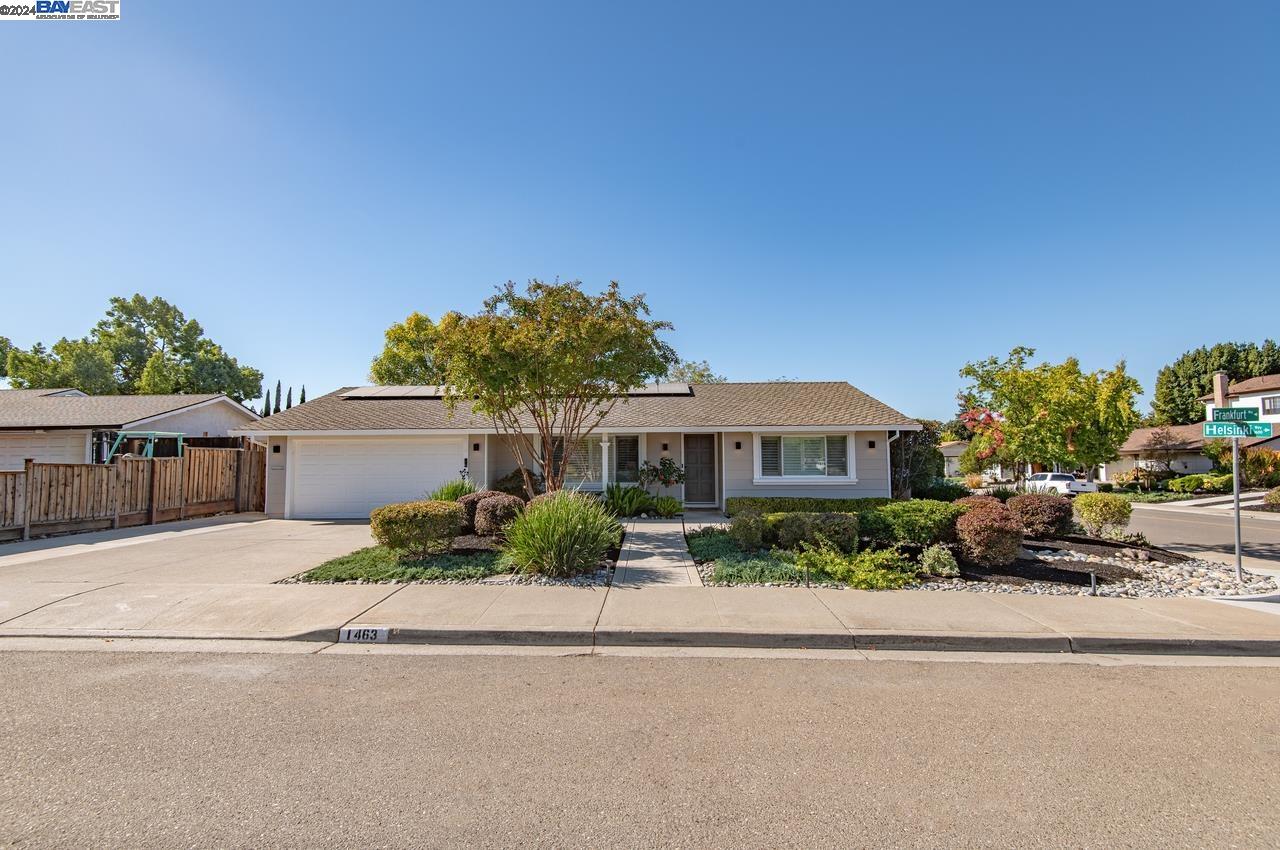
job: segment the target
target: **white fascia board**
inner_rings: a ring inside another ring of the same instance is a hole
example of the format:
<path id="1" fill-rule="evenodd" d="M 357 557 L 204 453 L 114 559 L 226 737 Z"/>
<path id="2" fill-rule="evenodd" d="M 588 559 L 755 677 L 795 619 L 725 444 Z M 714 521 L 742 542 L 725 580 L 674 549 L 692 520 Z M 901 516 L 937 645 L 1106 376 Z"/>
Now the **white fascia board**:
<path id="1" fill-rule="evenodd" d="M 816 434 L 875 431 L 919 431 L 922 427 L 917 422 L 909 425 L 890 425 L 886 424 L 779 426 L 741 425 L 706 426 L 669 426 L 638 428 L 621 427 L 595 428 L 591 434 L 705 433 L 731 432 L 788 433 Z M 280 436 L 289 437 L 382 436 L 401 436 L 489 434 L 501 435 L 497 430 L 478 428 L 432 429 L 406 429 L 266 430 L 247 427 L 229 430 L 229 434 L 256 437 Z"/>

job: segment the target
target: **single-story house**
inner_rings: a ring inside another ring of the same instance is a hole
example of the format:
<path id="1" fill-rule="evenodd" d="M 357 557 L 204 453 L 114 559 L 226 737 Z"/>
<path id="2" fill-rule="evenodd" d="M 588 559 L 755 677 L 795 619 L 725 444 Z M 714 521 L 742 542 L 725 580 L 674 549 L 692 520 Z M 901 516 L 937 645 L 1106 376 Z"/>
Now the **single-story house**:
<path id="1" fill-rule="evenodd" d="M 149 431 L 179 433 L 189 437 L 228 437 L 233 429 L 243 427 L 261 418 L 257 414 L 223 394 L 198 394 L 90 396 L 76 389 L 0 389 L 0 470 L 22 470 L 25 458 L 57 463 L 83 463 L 104 462 L 119 431 Z"/>
<path id="2" fill-rule="evenodd" d="M 1214 393 L 1199 398 L 1205 405 L 1205 420 L 1212 421 L 1214 407 L 1232 408 L 1249 407 L 1259 409 L 1259 421 L 1272 423 L 1274 436 L 1268 440 L 1242 441 L 1242 445 L 1263 445 L 1269 449 L 1280 450 L 1280 374 L 1266 375 L 1229 383 L 1225 372 L 1217 372 L 1214 376 Z"/>
<path id="3" fill-rule="evenodd" d="M 845 382 L 658 384 L 637 389 L 620 398 L 591 434 L 580 441 L 571 461 L 566 486 L 598 491 L 613 482 L 636 482 L 641 465 L 668 456 L 685 468 L 686 482 L 670 492 L 691 507 L 721 507 L 727 497 L 756 495 L 854 497 L 890 496 L 889 443 L 902 431 L 920 429 L 920 424 Z M 513 454 L 487 417 L 474 414 L 464 401 L 449 415 L 439 387 L 347 387 L 242 428 L 239 432 L 268 443 L 267 514 L 287 518 L 356 518 L 383 504 L 420 498 L 440 484 L 463 475 L 486 487 L 518 468 Z"/>
<path id="4" fill-rule="evenodd" d="M 1162 468 L 1167 463 L 1171 471 L 1179 475 L 1210 472 L 1213 466 L 1212 461 L 1203 454 L 1204 442 L 1202 426 L 1198 424 L 1166 426 L 1172 440 L 1163 443 L 1156 434 L 1162 430 L 1157 427 L 1136 428 L 1118 450 L 1119 459 L 1099 466 L 1098 481 L 1113 482 L 1119 475 L 1131 472 L 1136 466 L 1149 469 Z"/>
<path id="5" fill-rule="evenodd" d="M 944 459 L 944 477 L 957 477 L 962 475 L 959 466 L 961 457 L 968 449 L 970 442 L 965 440 L 952 440 L 939 443 L 938 448 Z"/>

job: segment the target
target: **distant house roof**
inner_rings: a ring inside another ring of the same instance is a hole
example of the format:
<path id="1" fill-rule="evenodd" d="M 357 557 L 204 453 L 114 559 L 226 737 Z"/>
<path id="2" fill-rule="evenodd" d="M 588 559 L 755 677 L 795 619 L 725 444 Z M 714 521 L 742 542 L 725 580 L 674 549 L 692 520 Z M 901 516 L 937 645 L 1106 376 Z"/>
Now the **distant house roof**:
<path id="1" fill-rule="evenodd" d="M 116 429 L 156 417 L 222 399 L 242 410 L 252 419 L 258 415 L 222 394 L 119 395 L 113 396 L 88 396 L 78 391 L 52 390 L 0 390 L 0 430 L 59 429 L 90 428 Z"/>
<path id="2" fill-rule="evenodd" d="M 945 457 L 959 457 L 963 455 L 970 445 L 970 441 L 960 440 L 952 440 L 939 443 L 938 448 Z"/>
<path id="3" fill-rule="evenodd" d="M 1227 394 L 1228 398 L 1275 390 L 1280 392 L 1280 374 L 1271 374 L 1247 379 L 1229 384 Z M 1199 398 L 1203 402 L 1211 402 L 1213 398 L 1212 392 Z"/>
<path id="4" fill-rule="evenodd" d="M 1169 451 L 1199 453 L 1206 445 L 1201 422 L 1187 425 L 1167 426 L 1173 440 L 1163 450 Z M 1118 451 L 1123 455 L 1145 455 L 1151 453 L 1152 449 L 1149 443 L 1154 433 L 1160 430 L 1160 426 L 1135 429 Z M 1251 447 L 1267 442 L 1270 438 L 1265 439 L 1241 439 L 1241 446 Z"/>
<path id="5" fill-rule="evenodd" d="M 646 388 L 619 400 L 600 425 L 611 430 L 630 428 L 642 430 L 694 428 L 743 429 L 778 427 L 919 429 L 919 423 L 845 382 L 774 382 L 766 383 L 670 384 Z M 468 402 L 460 402 L 451 417 L 438 393 L 417 392 L 379 393 L 370 388 L 343 388 L 239 430 L 254 433 L 282 433 L 316 431 L 470 430 L 491 432 L 493 425 L 487 417 L 474 414 Z"/>

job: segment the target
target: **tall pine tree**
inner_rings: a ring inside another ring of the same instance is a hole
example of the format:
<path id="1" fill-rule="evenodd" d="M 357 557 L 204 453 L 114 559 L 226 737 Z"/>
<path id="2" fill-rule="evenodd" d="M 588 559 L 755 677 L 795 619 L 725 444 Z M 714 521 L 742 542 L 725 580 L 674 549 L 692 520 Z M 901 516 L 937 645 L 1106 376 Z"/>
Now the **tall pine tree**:
<path id="1" fill-rule="evenodd" d="M 264 395 L 264 401 L 261 415 L 264 417 L 271 415 L 271 392 L 269 388 Z"/>
<path id="2" fill-rule="evenodd" d="M 275 392 L 275 398 L 273 410 L 273 413 L 280 413 L 281 411 L 282 385 L 280 380 L 278 380 Z"/>
<path id="3" fill-rule="evenodd" d="M 285 409 L 291 409 L 293 404 L 292 399 L 292 387 L 290 387 L 287 392 L 286 399 Z"/>

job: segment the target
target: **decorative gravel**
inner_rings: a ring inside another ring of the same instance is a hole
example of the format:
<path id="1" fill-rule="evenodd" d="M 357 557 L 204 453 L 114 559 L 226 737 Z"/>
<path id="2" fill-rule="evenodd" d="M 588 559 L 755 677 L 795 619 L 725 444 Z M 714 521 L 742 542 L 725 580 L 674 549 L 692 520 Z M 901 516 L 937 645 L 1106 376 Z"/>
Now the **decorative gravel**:
<path id="1" fill-rule="evenodd" d="M 1204 597 L 1273 594 L 1278 588 L 1277 578 L 1245 572 L 1245 582 L 1237 582 L 1233 567 L 1202 560 L 1191 560 L 1176 564 L 1166 564 L 1126 557 L 1107 557 L 1060 550 L 1043 550 L 1036 553 L 1037 559 L 1049 565 L 1084 571 L 1086 582 L 1089 565 L 1123 567 L 1137 573 L 1139 577 L 1107 580 L 1099 576 L 1097 596 L 1139 598 L 1174 597 Z M 1090 586 L 1041 581 L 1000 582 L 967 580 L 960 578 L 931 578 L 903 589 L 987 593 L 1086 596 L 1091 594 Z M 704 584 L 718 586 L 711 579 L 715 563 L 697 565 Z M 813 582 L 810 587 L 846 589 L 847 585 Z M 733 586 L 799 587 L 801 583 L 752 585 L 738 584 Z"/>

